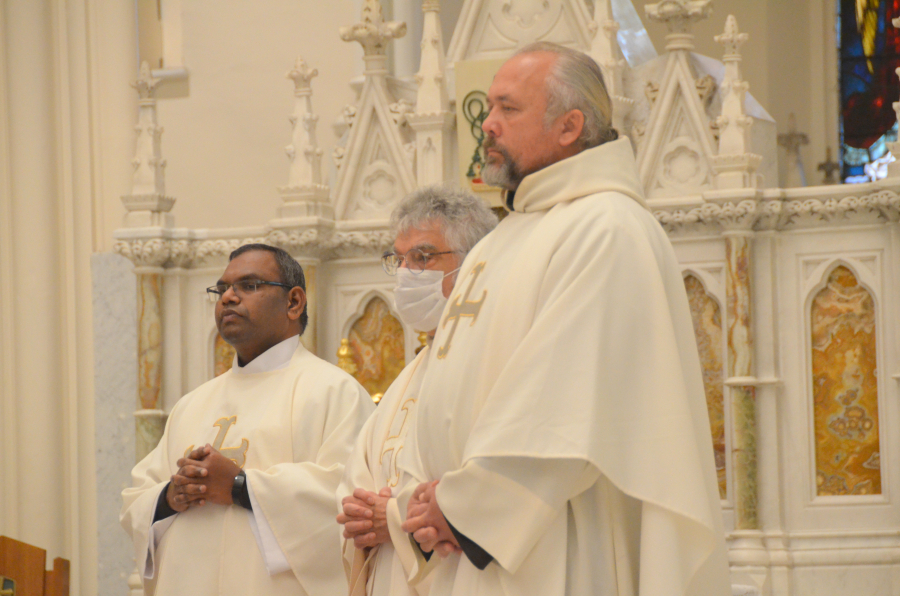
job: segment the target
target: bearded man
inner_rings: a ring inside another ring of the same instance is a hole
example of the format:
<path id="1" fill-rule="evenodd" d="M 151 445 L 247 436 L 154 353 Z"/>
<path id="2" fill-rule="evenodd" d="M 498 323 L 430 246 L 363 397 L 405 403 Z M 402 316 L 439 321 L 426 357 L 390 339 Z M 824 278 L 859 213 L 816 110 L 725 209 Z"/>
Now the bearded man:
<path id="1" fill-rule="evenodd" d="M 489 113 L 483 125 L 486 152 L 485 181 L 503 187 L 509 215 L 467 257 L 437 330 L 410 440 L 400 456 L 401 471 L 427 481 L 399 495 L 407 505 L 404 527 L 423 549 L 447 556 L 433 570 L 430 596 L 528 595 L 721 596 L 730 593 L 719 498 L 700 365 L 681 272 L 667 237 L 646 206 L 629 141 L 611 129 L 611 104 L 596 63 L 585 54 L 542 42 L 525 48 L 499 68 L 488 94 Z"/>
<path id="2" fill-rule="evenodd" d="M 132 537 L 146 592 L 164 595 L 241 595 L 245 594 L 329 596 L 346 592 L 338 538 L 333 528 L 334 494 L 354 440 L 373 407 L 368 394 L 352 377 L 308 352 L 299 340 L 307 321 L 305 282 L 301 266 L 285 251 L 260 243 L 235 249 L 221 278 L 206 291 L 215 302 L 215 319 L 220 334 L 236 351 L 233 368 L 184 396 L 174 406 L 159 444 L 132 472 L 133 486 L 123 491 L 122 525 Z"/>
<path id="3" fill-rule="evenodd" d="M 367 422 L 347 463 L 343 480 L 338 490 L 341 511 L 336 520 L 344 526 L 344 552 L 351 595 L 400 596 L 424 596 L 427 592 L 427 582 L 409 586 L 408 577 L 415 565 L 416 554 L 407 534 L 400 527 L 402 519 L 396 496 L 412 479 L 397 468 L 397 461 L 413 423 L 421 385 L 427 370 L 431 340 L 456 279 L 456 274 L 467 253 L 497 225 L 497 217 L 482 200 L 467 192 L 432 185 L 416 191 L 404 199 L 392 212 L 391 225 L 395 238 L 393 250 L 382 257 L 385 272 L 398 278 L 394 293 L 396 310 L 405 324 L 415 330 L 428 332 L 430 342 L 400 374 L 382 398 L 376 411 Z"/>

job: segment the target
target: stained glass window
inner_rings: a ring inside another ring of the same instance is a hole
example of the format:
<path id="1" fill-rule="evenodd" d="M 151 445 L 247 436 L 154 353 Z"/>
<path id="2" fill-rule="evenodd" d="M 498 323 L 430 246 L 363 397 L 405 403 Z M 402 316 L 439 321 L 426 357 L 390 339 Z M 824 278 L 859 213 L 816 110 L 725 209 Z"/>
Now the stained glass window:
<path id="1" fill-rule="evenodd" d="M 900 66 L 900 30 L 893 27 L 891 20 L 900 16 L 900 0 L 839 0 L 838 28 L 841 108 L 842 178 L 845 182 L 863 182 L 886 176 L 886 163 L 893 160 L 884 143 L 897 140 L 897 117 L 892 107 L 893 102 L 900 100 L 900 81 L 894 70 Z"/>

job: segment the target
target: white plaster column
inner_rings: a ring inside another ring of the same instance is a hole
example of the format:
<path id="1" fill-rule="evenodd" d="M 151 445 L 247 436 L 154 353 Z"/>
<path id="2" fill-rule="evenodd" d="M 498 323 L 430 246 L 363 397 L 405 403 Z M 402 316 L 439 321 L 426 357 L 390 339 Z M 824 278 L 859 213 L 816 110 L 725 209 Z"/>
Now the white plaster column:
<path id="1" fill-rule="evenodd" d="M 421 0 L 392 0 L 391 20 L 406 23 L 408 34 L 404 37 L 396 40 L 390 49 L 393 65 L 393 75 L 399 78 L 406 78 L 411 77 L 416 73 L 420 60 L 420 52 L 419 41 L 422 37 L 423 31 L 423 23 L 421 7 Z"/>

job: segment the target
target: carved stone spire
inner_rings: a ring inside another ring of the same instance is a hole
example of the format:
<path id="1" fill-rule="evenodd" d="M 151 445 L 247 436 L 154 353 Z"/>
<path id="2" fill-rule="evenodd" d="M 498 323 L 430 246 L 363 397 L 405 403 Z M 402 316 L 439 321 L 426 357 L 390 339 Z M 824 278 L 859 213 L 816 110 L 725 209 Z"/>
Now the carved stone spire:
<path id="1" fill-rule="evenodd" d="M 284 203 L 279 211 L 280 218 L 290 218 L 310 216 L 333 217 L 328 199 L 328 187 L 322 184 L 322 150 L 318 145 L 316 135 L 318 116 L 313 113 L 311 98 L 312 93 L 311 80 L 318 75 L 317 69 L 312 68 L 299 56 L 294 67 L 285 77 L 293 81 L 295 101 L 293 113 L 289 119 L 292 126 L 292 143 L 285 148 L 290 164 L 288 186 L 278 188 Z"/>
<path id="2" fill-rule="evenodd" d="M 722 97 L 722 113 L 715 121 L 719 131 L 719 141 L 718 154 L 713 160 L 717 188 L 752 188 L 758 186 L 758 178 L 755 173 L 762 157 L 750 152 L 750 128 L 753 122 L 744 109 L 744 103 L 749 84 L 741 79 L 739 66 L 742 59 L 738 48 L 750 38 L 746 33 L 739 33 L 736 17 L 729 15 L 726 20 L 724 33 L 715 37 L 715 41 L 726 47 L 723 59 L 725 66 L 725 73 L 720 89 Z"/>
<path id="3" fill-rule="evenodd" d="M 594 35 L 591 45 L 590 55 L 601 68 L 606 86 L 613 103 L 613 127 L 624 133 L 624 125 L 625 119 L 635 101 L 624 96 L 623 76 L 626 62 L 618 42 L 617 35 L 619 23 L 614 20 L 612 11 L 611 0 L 595 0 L 593 21 L 590 28 Z"/>
<path id="4" fill-rule="evenodd" d="M 450 148 L 453 115 L 450 110 L 449 97 L 446 82 L 446 60 L 441 32 L 440 13 L 440 2 L 436 0 L 424 0 L 422 7 L 424 15 L 420 68 L 416 76 L 418 85 L 416 109 L 414 113 L 407 115 L 407 120 L 416 134 L 416 182 L 420 186 L 445 182 L 449 177 L 447 165 Z"/>
<path id="5" fill-rule="evenodd" d="M 140 93 L 138 121 L 136 127 L 137 135 L 135 155 L 132 164 L 134 168 L 133 180 L 131 193 L 122 197 L 123 204 L 128 212 L 125 218 L 125 227 L 150 227 L 171 225 L 171 216 L 167 214 L 173 207 L 175 198 L 165 196 L 164 170 L 166 163 L 161 156 L 161 135 L 164 129 L 157 124 L 155 90 L 161 79 L 152 77 L 149 64 L 143 61 L 140 71 L 140 78 L 130 85 Z"/>
<path id="6" fill-rule="evenodd" d="M 693 36 L 690 32 L 691 25 L 696 22 L 709 17 L 712 11 L 711 0 L 662 0 L 654 4 L 645 5 L 645 11 L 648 18 L 665 24 L 668 28 L 669 32 L 666 49 L 670 51 L 675 50 L 693 50 Z"/>
<path id="7" fill-rule="evenodd" d="M 441 112 L 449 110 L 449 96 L 446 85 L 446 62 L 441 31 L 440 14 L 440 0 L 424 0 L 422 7 L 424 15 L 423 34 L 421 44 L 421 51 L 420 68 L 415 78 L 418 84 L 416 112 L 420 114 Z"/>
<path id="8" fill-rule="evenodd" d="M 390 41 L 405 36 L 407 27 L 405 22 L 388 22 L 384 20 L 383 10 L 380 0 L 365 0 L 363 5 L 361 23 L 340 29 L 341 39 L 348 42 L 357 42 L 362 45 L 365 56 L 367 74 L 386 74 L 386 56 L 387 46 Z"/>

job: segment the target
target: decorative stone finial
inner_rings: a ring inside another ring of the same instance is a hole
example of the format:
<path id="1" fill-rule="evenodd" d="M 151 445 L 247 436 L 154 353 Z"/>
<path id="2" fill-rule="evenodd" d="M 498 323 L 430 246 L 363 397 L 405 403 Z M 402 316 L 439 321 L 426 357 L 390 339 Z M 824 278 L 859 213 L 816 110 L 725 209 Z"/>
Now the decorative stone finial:
<path id="1" fill-rule="evenodd" d="M 817 165 L 817 170 L 823 173 L 822 185 L 830 185 L 837 184 L 839 181 L 835 174 L 840 172 L 841 168 L 840 164 L 833 160 L 831 147 L 826 147 L 825 161 L 821 162 Z"/>
<path id="2" fill-rule="evenodd" d="M 295 95 L 299 96 L 304 95 L 309 95 L 311 92 L 311 80 L 318 75 L 318 70 L 310 67 L 301 57 L 298 57 L 294 68 L 286 74 L 286 78 L 293 80 L 295 87 Z"/>
<path id="3" fill-rule="evenodd" d="M 725 52 L 724 59 L 726 62 L 730 60 L 740 60 L 741 58 L 739 51 L 740 46 L 744 44 L 749 38 L 748 34 L 739 32 L 737 21 L 734 15 L 729 15 L 726 20 L 724 33 L 713 37 L 716 42 L 722 44 L 725 48 Z"/>
<path id="4" fill-rule="evenodd" d="M 152 77 L 151 70 L 147 61 L 142 61 L 140 69 L 140 75 L 139 79 L 130 85 L 138 91 L 141 100 L 155 100 L 154 97 L 155 90 L 161 79 Z"/>
<path id="5" fill-rule="evenodd" d="M 356 41 L 362 45 L 366 57 L 375 56 L 385 56 L 388 43 L 392 40 L 402 37 L 406 34 L 407 27 L 405 22 L 385 22 L 383 13 L 383 9 L 379 0 L 365 0 L 362 10 L 362 22 L 349 27 L 341 27 L 340 32 L 341 39 L 348 42 Z"/>
<path id="6" fill-rule="evenodd" d="M 668 27 L 669 33 L 667 37 L 667 50 L 689 50 L 693 49 L 692 41 L 693 37 L 689 30 L 692 24 L 709 17 L 712 11 L 711 0 L 663 0 L 654 4 L 645 5 L 645 13 L 649 19 L 664 23 Z"/>

